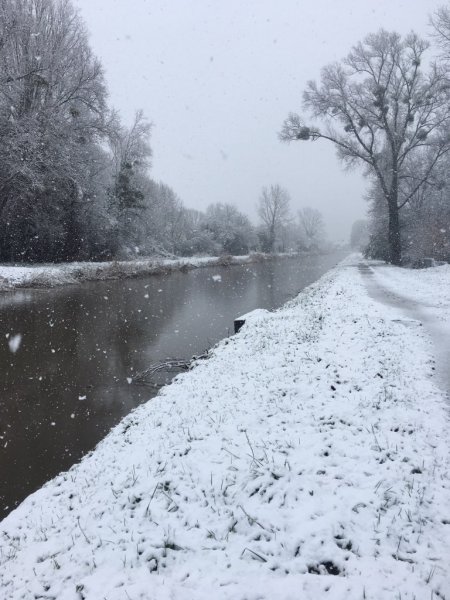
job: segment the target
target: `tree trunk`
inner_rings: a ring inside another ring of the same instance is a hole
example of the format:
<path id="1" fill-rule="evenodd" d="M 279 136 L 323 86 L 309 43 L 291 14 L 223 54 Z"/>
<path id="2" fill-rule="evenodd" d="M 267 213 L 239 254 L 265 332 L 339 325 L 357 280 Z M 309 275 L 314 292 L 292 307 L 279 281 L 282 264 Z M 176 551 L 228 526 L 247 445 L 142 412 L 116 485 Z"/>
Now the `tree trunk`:
<path id="1" fill-rule="evenodd" d="M 392 176 L 390 193 L 387 199 L 388 203 L 389 218 L 388 229 L 389 261 L 392 264 L 399 266 L 401 263 L 401 247 L 400 226 L 398 200 L 398 193 L 399 189 L 398 180 L 398 164 L 395 152 L 395 148 L 392 148 L 393 159 L 392 160 Z"/>
<path id="2" fill-rule="evenodd" d="M 388 234 L 389 256 L 389 262 L 397 266 L 401 264 L 401 244 L 400 231 L 399 210 L 396 197 L 394 198 L 391 196 L 388 201 L 389 203 L 389 213 Z"/>
<path id="3" fill-rule="evenodd" d="M 275 225 L 273 222 L 270 227 L 269 234 L 269 243 L 270 253 L 272 253 L 273 254 L 275 250 L 274 245 L 275 247 L 275 238 L 276 240 L 275 231 Z"/>
<path id="4" fill-rule="evenodd" d="M 68 202 L 66 207 L 64 207 L 65 213 L 64 221 L 65 237 L 62 252 L 62 260 L 67 261 L 73 261 L 79 259 L 80 249 L 81 245 L 80 224 L 77 217 L 79 210 L 77 206 L 78 196 L 78 189 L 76 183 L 72 181 L 68 181 L 67 184 Z"/>

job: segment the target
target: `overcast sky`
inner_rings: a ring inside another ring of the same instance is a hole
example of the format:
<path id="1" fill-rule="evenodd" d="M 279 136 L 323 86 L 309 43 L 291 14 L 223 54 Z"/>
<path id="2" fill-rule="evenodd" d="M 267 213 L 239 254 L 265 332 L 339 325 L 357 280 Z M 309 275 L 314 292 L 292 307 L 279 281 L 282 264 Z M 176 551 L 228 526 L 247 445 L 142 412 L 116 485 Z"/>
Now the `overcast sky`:
<path id="1" fill-rule="evenodd" d="M 444 2 L 439 0 L 87 0 L 76 0 L 90 32 L 92 48 L 104 65 L 110 94 L 110 104 L 120 111 L 125 122 L 129 124 L 136 109 L 142 108 L 154 125 L 152 136 L 153 159 L 152 176 L 170 185 L 188 207 L 203 209 L 212 202 L 232 202 L 256 221 L 256 206 L 262 186 L 279 182 L 291 195 L 293 212 L 303 206 L 314 206 L 323 212 L 331 239 L 347 238 L 353 221 L 364 216 L 366 207 L 363 196 L 367 183 L 359 171 L 344 172 L 335 155 L 333 147 L 324 141 L 281 144 L 276 135 L 289 111 L 301 112 L 301 97 L 307 80 L 319 78 L 322 66 L 345 56 L 353 45 L 367 34 L 382 27 L 406 33 L 413 29 L 426 36 L 429 32 L 428 15 Z"/>

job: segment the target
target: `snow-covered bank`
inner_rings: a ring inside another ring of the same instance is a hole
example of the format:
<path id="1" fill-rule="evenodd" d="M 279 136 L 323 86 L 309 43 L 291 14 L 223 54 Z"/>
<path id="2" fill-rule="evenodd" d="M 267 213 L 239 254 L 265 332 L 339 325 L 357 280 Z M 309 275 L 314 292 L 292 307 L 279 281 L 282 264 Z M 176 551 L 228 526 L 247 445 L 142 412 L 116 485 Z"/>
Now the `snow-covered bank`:
<path id="1" fill-rule="evenodd" d="M 257 253 L 243 256 L 199 257 L 171 259 L 152 258 L 128 261 L 63 263 L 54 265 L 18 266 L 0 266 L 0 291 L 9 291 L 19 288 L 49 288 L 89 281 L 119 279 L 169 273 L 173 271 L 194 269 L 201 267 L 238 265 L 270 260 L 274 256 Z M 280 254 L 275 256 L 284 257 L 295 256 L 290 254 Z"/>
<path id="2" fill-rule="evenodd" d="M 30 497 L 0 524 L 0 581 L 4 598 L 117 599 L 305 599 L 330 598 L 334 600 L 447 598 L 450 587 L 450 460 L 447 405 L 433 378 L 431 348 L 422 328 L 405 326 L 396 311 L 371 300 L 356 265 L 347 260 L 279 311 L 250 318 L 239 334 L 219 344 L 211 357 L 164 389 L 158 397 L 130 414 L 86 459 Z M 442 268 L 405 272 L 412 292 L 416 281 L 426 280 L 432 290 L 439 280 L 450 296 L 450 279 Z"/>

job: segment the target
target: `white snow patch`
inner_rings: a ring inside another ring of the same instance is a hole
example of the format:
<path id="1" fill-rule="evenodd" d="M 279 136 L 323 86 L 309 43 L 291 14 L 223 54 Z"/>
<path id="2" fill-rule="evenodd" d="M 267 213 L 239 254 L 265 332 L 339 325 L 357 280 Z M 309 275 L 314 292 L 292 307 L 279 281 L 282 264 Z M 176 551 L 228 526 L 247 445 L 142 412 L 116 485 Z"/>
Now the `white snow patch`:
<path id="1" fill-rule="evenodd" d="M 12 290 L 16 288 L 49 288 L 57 286 L 76 284 L 84 281 L 117 279 L 156 274 L 184 269 L 192 269 L 204 267 L 222 266 L 223 261 L 222 257 L 198 257 L 163 259 L 159 257 L 149 257 L 126 261 L 94 262 L 77 262 L 54 265 L 39 265 L 23 267 L 15 266 L 0 266 L 0 291 Z M 245 264 L 270 258 L 266 255 L 245 255 L 230 257 L 231 264 Z M 281 254 L 277 256 L 290 256 Z"/>

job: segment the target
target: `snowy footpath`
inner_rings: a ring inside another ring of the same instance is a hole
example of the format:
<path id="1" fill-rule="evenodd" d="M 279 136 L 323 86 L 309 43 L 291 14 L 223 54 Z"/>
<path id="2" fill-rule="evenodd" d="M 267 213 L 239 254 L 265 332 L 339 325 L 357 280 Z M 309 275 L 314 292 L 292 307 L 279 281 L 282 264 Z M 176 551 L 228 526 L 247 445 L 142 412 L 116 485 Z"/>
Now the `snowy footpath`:
<path id="1" fill-rule="evenodd" d="M 448 399 L 438 385 L 433 341 L 425 324 L 402 312 L 401 305 L 388 304 L 373 294 L 376 285 L 428 304 L 428 308 L 446 327 L 450 321 L 450 265 L 417 272 L 363 263 L 353 257 L 335 268 L 278 311 L 271 313 L 256 312 L 239 334 L 221 342 L 211 355 L 124 419 L 89 456 L 36 492 L 0 524 L 0 597 L 7 599 L 110 600 L 319 600 L 437 600 L 450 599 L 450 424 Z"/>

